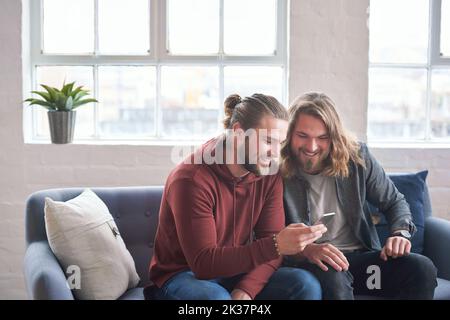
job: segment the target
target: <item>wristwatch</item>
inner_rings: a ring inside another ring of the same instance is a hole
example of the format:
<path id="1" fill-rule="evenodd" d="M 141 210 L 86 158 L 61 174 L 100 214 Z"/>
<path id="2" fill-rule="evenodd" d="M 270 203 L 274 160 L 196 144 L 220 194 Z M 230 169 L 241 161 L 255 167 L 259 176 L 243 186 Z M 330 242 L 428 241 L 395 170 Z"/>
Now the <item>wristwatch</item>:
<path id="1" fill-rule="evenodd" d="M 409 231 L 405 230 L 398 230 L 393 233 L 393 236 L 398 236 L 408 239 L 406 240 L 410 240 L 411 239 L 411 235 Z"/>

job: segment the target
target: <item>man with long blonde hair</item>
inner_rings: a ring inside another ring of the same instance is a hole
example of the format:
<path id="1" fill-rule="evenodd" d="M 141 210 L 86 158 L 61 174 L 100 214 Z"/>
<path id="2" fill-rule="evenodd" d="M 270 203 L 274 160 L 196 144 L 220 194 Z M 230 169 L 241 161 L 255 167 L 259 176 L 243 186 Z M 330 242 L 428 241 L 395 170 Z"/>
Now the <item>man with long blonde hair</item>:
<path id="1" fill-rule="evenodd" d="M 411 245 L 410 239 L 416 230 L 409 207 L 404 197 L 396 188 L 364 143 L 360 143 L 343 127 L 333 101 L 323 93 L 310 92 L 296 98 L 289 109 L 289 123 L 286 141 L 283 144 L 281 152 L 282 163 L 281 167 L 284 178 L 284 204 L 287 223 L 303 223 L 311 225 L 320 220 L 324 222 L 323 213 L 333 213 L 326 224 L 328 231 L 316 242 L 308 245 L 301 253 L 284 261 L 289 265 L 294 265 L 311 271 L 320 281 L 324 299 L 354 299 L 354 294 L 375 295 L 387 298 L 410 299 L 432 299 L 436 285 L 436 269 L 430 259 L 418 254 L 410 253 Z M 390 227 L 391 234 L 382 248 L 375 228 L 371 221 L 370 215 L 364 208 L 366 200 L 379 208 L 385 215 Z M 370 274 L 366 273 L 372 267 L 380 271 L 381 285 L 368 288 Z"/>

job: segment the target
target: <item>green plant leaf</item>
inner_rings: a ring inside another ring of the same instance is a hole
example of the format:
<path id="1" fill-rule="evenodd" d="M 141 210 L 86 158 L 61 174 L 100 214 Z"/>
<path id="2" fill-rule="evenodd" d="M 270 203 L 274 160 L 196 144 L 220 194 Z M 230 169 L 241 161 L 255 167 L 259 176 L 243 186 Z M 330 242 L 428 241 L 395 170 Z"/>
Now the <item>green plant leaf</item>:
<path id="1" fill-rule="evenodd" d="M 46 101 L 50 101 L 51 99 L 50 95 L 48 94 L 50 93 L 39 91 L 31 91 L 31 92 L 40 96 L 46 100 Z"/>
<path id="2" fill-rule="evenodd" d="M 78 92 L 74 98 L 74 101 L 78 101 L 79 100 L 83 97 L 88 95 L 90 94 L 86 91 L 82 91 Z"/>
<path id="3" fill-rule="evenodd" d="M 57 93 L 60 91 L 55 88 L 47 86 L 48 85 L 41 84 L 41 86 L 47 90 L 49 94 L 51 99 L 48 101 L 56 102 L 57 98 Z"/>
<path id="4" fill-rule="evenodd" d="M 75 83 L 76 82 L 73 82 L 65 85 L 63 85 L 63 89 L 62 87 L 61 92 L 65 94 L 67 96 L 69 96 L 71 94 L 73 87 Z"/>
<path id="5" fill-rule="evenodd" d="M 48 102 L 37 99 L 28 99 L 25 101 L 30 102 L 29 106 L 35 105 L 39 105 L 49 110 L 56 110 L 56 109 L 53 104 Z M 32 101 L 27 101 L 30 100 Z"/>
<path id="6" fill-rule="evenodd" d="M 91 98 L 82 100 L 82 98 L 89 95 L 89 90 L 83 89 L 83 86 L 79 86 L 74 89 L 75 85 L 75 82 L 73 82 L 66 84 L 64 79 L 62 88 L 60 89 L 43 84 L 40 85 L 47 91 L 32 91 L 32 93 L 37 94 L 45 100 L 30 98 L 24 101 L 31 104 L 37 104 L 45 107 L 50 110 L 63 111 L 69 111 L 87 103 L 98 102 L 97 100 Z"/>
<path id="7" fill-rule="evenodd" d="M 84 91 L 83 89 L 82 91 L 83 86 L 80 86 L 78 87 L 71 92 L 70 94 L 74 99 L 76 95 L 77 94 L 79 93 L 77 92 Z"/>
<path id="8" fill-rule="evenodd" d="M 51 87 L 54 91 L 59 92 L 61 92 L 60 89 L 59 89 L 55 87 Z"/>
<path id="9" fill-rule="evenodd" d="M 69 96 L 66 101 L 65 109 L 67 110 L 71 110 L 73 106 L 73 98 L 70 96 Z"/>
<path id="10" fill-rule="evenodd" d="M 44 106 L 52 106 L 52 104 L 48 102 L 38 99 L 31 98 L 24 101 L 29 102 L 30 102 L 30 105 L 37 104 Z"/>
<path id="11" fill-rule="evenodd" d="M 55 103 L 58 110 L 62 111 L 66 111 L 66 106 L 67 96 L 66 96 L 61 92 L 56 92 L 56 98 Z"/>
<path id="12" fill-rule="evenodd" d="M 73 107 L 72 109 L 78 108 L 80 106 L 88 103 L 99 102 L 95 99 L 91 98 L 83 100 L 81 100 L 77 101 L 73 103 Z"/>

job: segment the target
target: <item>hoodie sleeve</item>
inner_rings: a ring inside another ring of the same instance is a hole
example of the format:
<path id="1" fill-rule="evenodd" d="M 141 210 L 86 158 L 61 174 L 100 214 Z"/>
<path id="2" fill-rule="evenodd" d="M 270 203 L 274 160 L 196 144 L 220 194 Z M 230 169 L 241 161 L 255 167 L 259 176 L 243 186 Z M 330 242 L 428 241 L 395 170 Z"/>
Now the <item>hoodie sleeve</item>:
<path id="1" fill-rule="evenodd" d="M 285 226 L 285 219 L 283 207 L 283 185 L 281 177 L 278 175 L 270 193 L 266 199 L 259 219 L 255 227 L 255 234 L 257 239 L 272 237 L 272 235 L 280 232 Z M 282 261 L 282 257 L 277 257 L 277 258 L 258 266 L 241 278 L 240 282 L 235 287 L 235 289 L 240 289 L 246 292 L 253 300 L 264 287 L 272 275 L 279 267 Z"/>
<path id="2" fill-rule="evenodd" d="M 250 244 L 237 247 L 218 247 L 214 215 L 214 202 L 211 193 L 204 187 L 196 183 L 191 179 L 180 179 L 172 183 L 167 195 L 171 207 L 178 236 L 183 253 L 190 268 L 198 279 L 211 279 L 219 277 L 227 277 L 249 272 L 258 266 L 277 258 L 278 254 L 274 245 L 272 237 L 268 236 L 259 239 Z"/>

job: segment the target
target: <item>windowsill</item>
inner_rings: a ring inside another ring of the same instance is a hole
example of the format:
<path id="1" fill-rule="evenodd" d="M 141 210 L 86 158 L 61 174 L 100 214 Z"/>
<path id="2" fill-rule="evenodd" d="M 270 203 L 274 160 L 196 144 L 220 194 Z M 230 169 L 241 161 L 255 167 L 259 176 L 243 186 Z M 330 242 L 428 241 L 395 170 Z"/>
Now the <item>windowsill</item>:
<path id="1" fill-rule="evenodd" d="M 78 139 L 70 144 L 74 145 L 112 145 L 122 146 L 124 145 L 139 146 L 198 146 L 209 140 L 211 138 L 204 138 L 206 139 L 192 140 L 158 140 L 154 139 L 116 140 L 82 140 Z M 367 143 L 370 148 L 385 149 L 450 149 L 450 142 L 403 142 L 399 141 L 395 142 L 387 142 L 373 141 Z M 47 145 L 52 144 L 50 140 L 44 139 L 25 140 L 25 144 L 34 145 Z"/>
<path id="2" fill-rule="evenodd" d="M 93 146 L 91 145 L 120 146 L 165 146 L 169 147 L 174 146 L 198 146 L 204 143 L 210 139 L 196 140 L 157 140 L 144 139 L 140 140 L 77 140 L 68 145 L 85 145 Z M 50 140 L 42 139 L 36 139 L 34 140 L 29 140 L 25 141 L 25 144 L 30 145 L 48 145 L 52 144 Z M 67 145 L 69 144 L 61 144 L 63 145 Z"/>
<path id="3" fill-rule="evenodd" d="M 368 142 L 369 148 L 386 149 L 450 149 L 450 141 L 443 142 L 445 141 L 431 141 L 427 142 L 419 141 L 413 141 L 409 142 L 401 141 L 385 142 L 377 141 Z"/>

